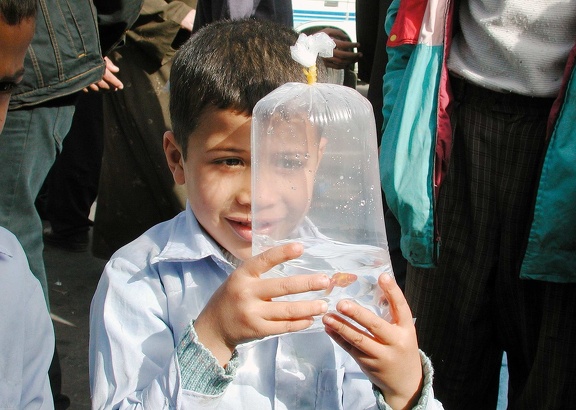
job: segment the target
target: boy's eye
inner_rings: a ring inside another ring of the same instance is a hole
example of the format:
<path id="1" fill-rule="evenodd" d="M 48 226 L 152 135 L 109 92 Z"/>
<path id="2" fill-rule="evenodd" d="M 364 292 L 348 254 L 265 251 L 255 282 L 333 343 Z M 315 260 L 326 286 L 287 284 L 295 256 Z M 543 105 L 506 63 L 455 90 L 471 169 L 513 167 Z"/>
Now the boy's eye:
<path id="1" fill-rule="evenodd" d="M 13 82 L 0 82 L 0 93 L 10 93 L 15 89 L 17 84 Z"/>
<path id="2" fill-rule="evenodd" d="M 296 154 L 282 154 L 276 156 L 273 161 L 273 165 L 277 168 L 288 170 L 297 170 L 302 168 L 307 164 L 308 155 Z"/>
<path id="3" fill-rule="evenodd" d="M 235 158 L 226 158 L 228 159 L 223 159 L 216 162 L 219 163 L 224 164 L 224 165 L 232 167 L 239 166 L 243 164 L 241 159 Z"/>

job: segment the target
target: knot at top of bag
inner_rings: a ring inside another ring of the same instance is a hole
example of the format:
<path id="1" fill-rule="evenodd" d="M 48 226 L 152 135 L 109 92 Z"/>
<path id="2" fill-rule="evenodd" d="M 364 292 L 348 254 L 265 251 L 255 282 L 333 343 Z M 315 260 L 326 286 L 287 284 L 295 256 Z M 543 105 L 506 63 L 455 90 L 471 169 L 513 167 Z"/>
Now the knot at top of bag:
<path id="1" fill-rule="evenodd" d="M 295 45 L 290 47 L 292 59 L 304 66 L 304 71 L 306 75 L 308 84 L 314 84 L 317 80 L 317 69 L 316 65 L 317 57 L 333 57 L 333 50 L 337 44 L 324 32 L 320 32 L 309 36 L 301 33 Z"/>

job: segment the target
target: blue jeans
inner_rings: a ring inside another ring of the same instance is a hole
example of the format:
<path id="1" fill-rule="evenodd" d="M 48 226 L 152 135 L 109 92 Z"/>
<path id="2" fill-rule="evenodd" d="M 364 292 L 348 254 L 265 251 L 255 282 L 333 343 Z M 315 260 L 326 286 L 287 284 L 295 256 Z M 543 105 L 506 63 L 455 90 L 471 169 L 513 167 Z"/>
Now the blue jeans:
<path id="1" fill-rule="evenodd" d="M 7 116 L 4 129 L 0 137 L 0 180 L 2 181 L 0 191 L 0 225 L 14 233 L 25 250 L 31 270 L 41 283 L 48 306 L 49 305 L 47 281 L 43 258 L 42 223 L 34 205 L 36 197 L 53 163 L 71 124 L 74 111 L 73 99 L 67 98 L 64 104 L 54 104 L 10 111 Z"/>

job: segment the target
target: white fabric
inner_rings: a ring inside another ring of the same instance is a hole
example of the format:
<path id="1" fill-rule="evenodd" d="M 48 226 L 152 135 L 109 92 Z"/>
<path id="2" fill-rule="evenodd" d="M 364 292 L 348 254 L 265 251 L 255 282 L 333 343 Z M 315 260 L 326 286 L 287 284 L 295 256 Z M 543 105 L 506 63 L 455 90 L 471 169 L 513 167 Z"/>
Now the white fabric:
<path id="1" fill-rule="evenodd" d="M 557 95 L 561 82 L 567 56 L 575 41 L 573 34 L 576 30 L 576 8 L 571 0 L 467 0 L 460 2 L 459 20 L 462 32 L 457 34 L 453 40 L 448 61 L 448 67 L 451 71 L 476 84 L 492 90 L 509 92 L 536 97 L 552 97 Z"/>
<path id="2" fill-rule="evenodd" d="M 209 396 L 182 389 L 180 382 L 180 371 L 175 348 L 191 320 L 196 318 L 211 296 L 233 269 L 225 260 L 217 244 L 204 235 L 189 207 L 172 220 L 158 225 L 116 253 L 106 266 L 91 305 L 90 375 L 93 409 L 251 409 L 362 409 L 377 408 L 370 383 L 350 356 L 334 344 L 324 332 L 285 335 L 239 348 L 240 365 L 233 381 L 221 396 Z"/>
<path id="3" fill-rule="evenodd" d="M 43 292 L 39 282 L 30 271 L 24 251 L 15 236 L 4 228 L 0 228 L 0 313 L 0 385 L 0 409 L 36 410 L 53 409 L 54 405 L 48 375 L 48 371 L 54 352 L 54 333 Z"/>
<path id="4" fill-rule="evenodd" d="M 333 50 L 337 44 L 324 32 L 320 32 L 310 36 L 303 33 L 301 33 L 295 45 L 290 47 L 291 57 L 297 62 L 307 68 L 314 66 L 316 63 L 318 56 L 323 57 L 333 57 Z"/>

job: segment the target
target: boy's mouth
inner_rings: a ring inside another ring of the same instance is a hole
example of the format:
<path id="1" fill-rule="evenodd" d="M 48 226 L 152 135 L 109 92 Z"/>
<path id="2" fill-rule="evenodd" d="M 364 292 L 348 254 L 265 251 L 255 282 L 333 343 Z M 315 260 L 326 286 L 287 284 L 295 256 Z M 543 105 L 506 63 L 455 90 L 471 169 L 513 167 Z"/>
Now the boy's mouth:
<path id="1" fill-rule="evenodd" d="M 243 239 L 247 241 L 252 241 L 252 225 L 251 221 L 243 221 L 231 219 L 227 219 L 230 225 L 236 233 L 239 236 Z"/>
<path id="2" fill-rule="evenodd" d="M 272 235 L 273 233 L 277 228 L 281 221 L 276 219 L 271 219 L 269 220 L 259 220 L 256 228 L 255 229 L 256 234 L 261 235 Z"/>

